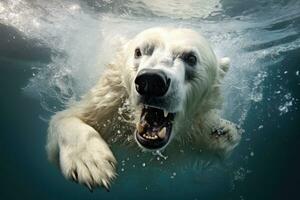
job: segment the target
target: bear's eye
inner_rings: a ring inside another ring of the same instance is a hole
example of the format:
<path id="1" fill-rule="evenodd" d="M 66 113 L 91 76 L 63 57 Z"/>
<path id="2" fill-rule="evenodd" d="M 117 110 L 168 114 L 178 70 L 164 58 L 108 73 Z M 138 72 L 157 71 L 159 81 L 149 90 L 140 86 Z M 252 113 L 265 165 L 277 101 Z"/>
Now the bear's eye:
<path id="1" fill-rule="evenodd" d="M 192 53 L 186 53 L 182 55 L 181 58 L 182 60 L 190 66 L 194 66 L 197 62 L 197 57 Z"/>
<path id="2" fill-rule="evenodd" d="M 134 57 L 137 59 L 142 56 L 142 54 L 140 48 L 136 48 L 135 51 Z"/>

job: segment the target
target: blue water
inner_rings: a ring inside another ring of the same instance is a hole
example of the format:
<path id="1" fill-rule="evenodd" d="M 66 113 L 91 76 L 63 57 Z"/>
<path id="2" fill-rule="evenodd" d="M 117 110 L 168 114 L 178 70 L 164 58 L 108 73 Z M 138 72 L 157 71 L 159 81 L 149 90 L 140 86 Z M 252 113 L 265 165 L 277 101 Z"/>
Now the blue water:
<path id="1" fill-rule="evenodd" d="M 300 0 L 257 0 L 253 1 L 239 0 L 197 0 L 179 1 L 171 0 L 161 1 L 131 0 L 126 2 L 118 0 L 67 0 L 61 1 L 31 0 L 0 0 L 0 109 L 1 113 L 0 150 L 0 199 L 167 199 L 256 199 L 299 199 L 298 190 L 300 183 L 300 159 L 299 155 L 300 137 L 300 114 L 299 110 L 300 88 Z M 218 56 L 230 56 L 232 61 L 232 66 L 224 82 L 223 91 L 225 98 L 222 116 L 239 124 L 245 130 L 241 143 L 227 160 L 214 163 L 203 162 L 197 165 L 192 161 L 197 155 L 186 153 L 186 160 L 175 164 L 166 164 L 164 158 L 142 153 L 128 154 L 125 147 L 112 147 L 118 161 L 118 176 L 109 193 L 100 189 L 90 193 L 85 187 L 65 180 L 58 169 L 47 161 L 44 147 L 49 117 L 56 111 L 63 109 L 68 102 L 76 100 L 89 88 L 93 85 L 112 56 L 116 41 L 122 37 L 129 38 L 144 29 L 153 26 L 166 26 L 189 27 L 201 32 L 212 44 Z"/>

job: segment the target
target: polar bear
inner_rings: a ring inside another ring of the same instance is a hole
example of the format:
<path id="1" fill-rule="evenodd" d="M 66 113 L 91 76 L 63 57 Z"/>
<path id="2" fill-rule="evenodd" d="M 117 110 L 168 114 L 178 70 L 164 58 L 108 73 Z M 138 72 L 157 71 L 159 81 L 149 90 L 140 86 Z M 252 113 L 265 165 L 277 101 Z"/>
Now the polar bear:
<path id="1" fill-rule="evenodd" d="M 235 124 L 220 118 L 218 111 L 221 107 L 222 101 L 220 90 L 221 81 L 229 67 L 229 58 L 224 58 L 217 60 L 216 56 L 209 44 L 201 35 L 191 29 L 179 28 L 167 28 L 158 27 L 145 30 L 121 46 L 116 53 L 113 60 L 107 67 L 98 83 L 79 101 L 70 106 L 65 110 L 57 113 L 50 119 L 46 149 L 50 160 L 58 164 L 65 177 L 85 185 L 91 190 L 99 186 L 104 186 L 107 190 L 116 175 L 116 166 L 117 162 L 108 144 L 108 140 L 112 140 L 114 144 L 129 143 L 133 146 L 138 147 L 144 151 L 154 151 L 166 149 L 173 144 L 184 145 L 188 148 L 204 149 L 224 156 L 229 154 L 234 147 L 238 144 L 241 136 Z"/>

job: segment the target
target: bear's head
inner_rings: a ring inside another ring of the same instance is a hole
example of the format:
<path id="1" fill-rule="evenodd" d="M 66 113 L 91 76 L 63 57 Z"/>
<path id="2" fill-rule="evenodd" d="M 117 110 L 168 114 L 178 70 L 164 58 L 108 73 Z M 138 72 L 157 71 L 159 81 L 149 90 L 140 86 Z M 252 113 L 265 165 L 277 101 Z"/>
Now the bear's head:
<path id="1" fill-rule="evenodd" d="M 136 140 L 140 147 L 149 150 L 157 150 L 165 148 L 176 134 L 185 135 L 187 127 L 201 119 L 201 115 L 212 109 L 219 108 L 221 104 L 220 92 L 219 90 L 220 80 L 224 75 L 228 68 L 229 59 L 224 58 L 221 65 L 217 60 L 215 54 L 209 44 L 203 37 L 193 30 L 181 28 L 151 28 L 140 33 L 134 38 L 126 43 L 123 54 L 125 59 L 125 66 L 122 67 L 122 77 L 136 115 L 136 130 L 134 134 Z"/>

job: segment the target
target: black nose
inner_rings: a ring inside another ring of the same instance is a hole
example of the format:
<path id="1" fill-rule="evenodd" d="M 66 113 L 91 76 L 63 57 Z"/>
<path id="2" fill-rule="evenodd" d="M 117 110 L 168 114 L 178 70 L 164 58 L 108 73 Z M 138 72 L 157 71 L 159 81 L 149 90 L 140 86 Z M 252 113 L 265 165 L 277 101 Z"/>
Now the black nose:
<path id="1" fill-rule="evenodd" d="M 170 80 L 163 71 L 159 70 L 149 69 L 142 69 L 138 74 L 135 80 L 136 89 L 139 94 L 145 96 L 149 96 L 160 97 L 164 95 L 165 95 L 168 90 L 170 84 Z"/>

